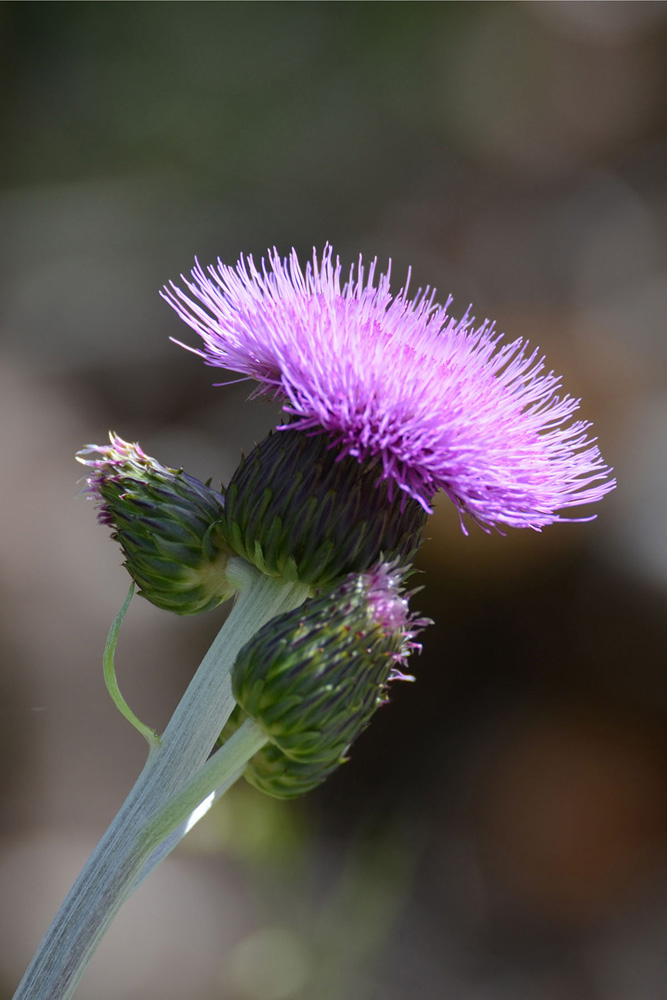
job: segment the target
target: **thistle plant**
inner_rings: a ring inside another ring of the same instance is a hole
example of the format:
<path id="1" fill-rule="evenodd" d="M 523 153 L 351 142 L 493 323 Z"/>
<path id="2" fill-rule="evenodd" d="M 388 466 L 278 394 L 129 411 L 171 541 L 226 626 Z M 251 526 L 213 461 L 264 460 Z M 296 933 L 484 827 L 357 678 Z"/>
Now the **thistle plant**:
<path id="1" fill-rule="evenodd" d="M 560 393 L 560 380 L 522 340 L 505 343 L 487 320 L 477 327 L 469 311 L 455 320 L 427 288 L 408 298 L 408 283 L 392 297 L 389 276 L 359 262 L 345 277 L 329 246 L 302 269 L 295 252 L 282 260 L 275 249 L 258 265 L 242 256 L 234 269 L 220 262 L 162 290 L 165 299 L 200 338 L 199 346 L 185 345 L 209 365 L 240 373 L 255 382 L 255 395 L 266 394 L 282 403 L 285 419 L 243 460 L 227 485 L 218 488 L 164 465 L 113 433 L 107 446 L 88 445 L 77 457 L 87 467 L 87 491 L 96 502 L 99 520 L 119 543 L 132 582 L 127 599 L 111 629 L 104 656 L 104 676 L 115 705 L 148 741 L 148 760 L 133 789 L 72 888 L 16 992 L 16 1000 L 62 1000 L 71 996 L 88 962 L 122 904 L 223 792 L 243 775 L 260 792 L 289 799 L 313 789 L 350 758 L 352 744 L 387 700 L 392 681 L 403 679 L 426 621 L 410 610 L 407 584 L 435 494 L 443 491 L 457 507 L 464 533 L 473 522 L 485 530 L 529 527 L 537 530 L 565 518 L 562 511 L 599 500 L 615 486 L 586 422 L 573 419 L 580 401 Z M 146 599 L 171 614 L 201 614 L 234 597 L 234 606 L 162 735 L 138 720 L 119 692 L 113 650 L 134 588 Z"/>

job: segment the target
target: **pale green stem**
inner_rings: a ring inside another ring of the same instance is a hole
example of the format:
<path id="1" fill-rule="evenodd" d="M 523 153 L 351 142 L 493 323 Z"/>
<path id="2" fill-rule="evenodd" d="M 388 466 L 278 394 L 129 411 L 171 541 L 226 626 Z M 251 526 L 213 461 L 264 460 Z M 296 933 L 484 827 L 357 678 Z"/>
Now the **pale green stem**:
<path id="1" fill-rule="evenodd" d="M 85 968 L 118 910 L 135 886 L 163 840 L 214 790 L 239 773 L 245 752 L 251 757 L 260 744 L 252 726 L 238 731 L 235 742 L 230 741 L 225 760 L 224 747 L 205 763 L 234 705 L 230 674 L 239 650 L 260 627 L 275 616 L 299 606 L 310 592 L 306 586 L 265 576 L 240 559 L 232 559 L 227 570 L 240 590 L 239 599 L 198 669 L 164 733 L 160 745 L 152 745 L 146 765 L 120 811 L 84 867 L 53 922 L 17 990 L 14 1000 L 66 1000 L 72 996 Z M 199 772 L 207 776 L 201 782 Z"/>
<path id="2" fill-rule="evenodd" d="M 169 834 L 152 853 L 146 862 L 132 887 L 132 894 L 151 873 L 178 845 L 186 835 L 208 812 L 215 802 L 225 794 L 229 789 L 243 774 L 244 766 L 223 782 L 217 789 L 202 800 L 195 810 Z"/>
<path id="3" fill-rule="evenodd" d="M 169 834 L 183 823 L 187 823 L 209 797 L 214 797 L 216 790 L 240 772 L 251 757 L 268 742 L 264 731 L 251 719 L 246 719 L 244 723 L 206 763 L 183 789 L 171 798 L 152 818 L 145 831 L 145 836 L 157 845 L 161 844 Z"/>
<path id="4" fill-rule="evenodd" d="M 180 842 L 183 838 L 209 810 L 215 801 L 223 795 L 242 774 L 246 763 L 268 741 L 264 731 L 249 718 L 242 725 L 207 762 L 183 789 L 154 817 L 146 831 L 146 837 L 154 840 L 158 845 L 148 859 L 132 888 L 133 893 L 150 873 Z"/>

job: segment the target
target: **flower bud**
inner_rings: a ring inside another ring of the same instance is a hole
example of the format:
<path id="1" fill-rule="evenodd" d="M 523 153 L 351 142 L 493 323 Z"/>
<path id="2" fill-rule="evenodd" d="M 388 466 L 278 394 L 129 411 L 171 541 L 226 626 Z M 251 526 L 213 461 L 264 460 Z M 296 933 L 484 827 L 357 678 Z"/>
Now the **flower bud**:
<path id="1" fill-rule="evenodd" d="M 236 553 L 254 564 L 265 573 L 320 586 L 351 572 L 365 572 L 379 559 L 409 561 L 419 545 L 427 514 L 419 503 L 382 476 L 381 465 L 360 463 L 353 457 L 339 455 L 329 435 L 307 433 L 287 428 L 270 433 L 240 464 L 226 491 L 225 519 L 228 538 Z"/>
<path id="2" fill-rule="evenodd" d="M 143 596 L 158 607 L 180 614 L 199 614 L 212 608 L 233 596 L 234 588 L 226 576 L 227 562 L 234 554 L 227 544 L 223 525 L 224 499 L 220 493 L 180 470 L 168 468 L 146 455 L 138 445 L 129 443 L 110 432 L 110 446 L 89 445 L 78 454 L 76 459 L 93 470 L 87 478 L 88 490 L 98 504 L 98 520 L 112 528 L 112 537 L 118 540 L 125 557 L 125 565 Z M 101 457 L 93 459 L 83 457 L 94 453 Z"/>
<path id="3" fill-rule="evenodd" d="M 418 630 L 427 622 L 411 617 L 401 586 L 404 572 L 391 565 L 380 564 L 368 573 L 348 576 L 343 582 L 266 624 L 241 650 L 236 660 L 232 679 L 234 695 L 241 710 L 264 730 L 270 743 L 253 757 L 245 776 L 260 789 L 281 797 L 291 797 L 318 785 L 343 761 L 348 748 L 368 723 L 377 708 L 387 700 L 387 684 L 395 678 L 406 679 L 400 670 L 411 650 L 419 647 L 413 640 Z"/>

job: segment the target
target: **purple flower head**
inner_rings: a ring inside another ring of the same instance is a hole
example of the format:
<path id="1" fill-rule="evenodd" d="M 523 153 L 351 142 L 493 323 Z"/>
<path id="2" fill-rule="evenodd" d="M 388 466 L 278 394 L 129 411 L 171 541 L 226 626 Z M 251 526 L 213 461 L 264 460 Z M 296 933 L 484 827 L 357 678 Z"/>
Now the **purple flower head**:
<path id="1" fill-rule="evenodd" d="M 505 345 L 488 320 L 477 327 L 468 310 L 460 320 L 447 315 L 451 299 L 443 307 L 434 303 L 434 292 L 420 290 L 413 300 L 407 297 L 408 281 L 395 297 L 390 292 L 389 273 L 376 275 L 376 260 L 365 270 L 361 257 L 344 282 L 341 265 L 328 245 L 319 261 L 316 252 L 303 270 L 294 251 L 285 260 L 271 250 L 258 268 L 251 257 L 241 257 L 235 269 L 220 262 L 204 271 L 198 262 L 184 290 L 173 283 L 161 293 L 181 318 L 201 336 L 203 347 L 194 350 L 207 364 L 239 372 L 259 382 L 259 390 L 281 399 L 292 429 L 329 434 L 332 446 L 362 462 L 378 462 L 380 476 L 415 498 L 428 512 L 435 493 L 440 489 L 483 526 L 540 527 L 561 520 L 558 510 L 599 500 L 615 486 L 593 440 L 587 437 L 588 422 L 571 420 L 580 400 L 557 393 L 561 381 L 521 338 Z"/>

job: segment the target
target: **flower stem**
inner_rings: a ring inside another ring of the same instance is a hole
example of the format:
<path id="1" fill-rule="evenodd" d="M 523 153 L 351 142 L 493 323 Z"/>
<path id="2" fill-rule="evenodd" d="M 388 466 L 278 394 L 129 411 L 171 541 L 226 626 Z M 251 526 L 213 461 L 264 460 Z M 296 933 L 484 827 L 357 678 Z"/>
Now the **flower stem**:
<path id="1" fill-rule="evenodd" d="M 251 719 L 247 719 L 243 724 L 207 762 L 187 784 L 176 794 L 152 818 L 145 831 L 146 838 L 159 846 L 181 823 L 196 822 L 194 815 L 200 806 L 214 796 L 219 787 L 241 773 L 245 764 L 268 741 L 265 732 Z"/>
<path id="2" fill-rule="evenodd" d="M 230 675 L 238 652 L 259 627 L 275 616 L 298 606 L 310 594 L 307 586 L 265 576 L 240 559 L 231 559 L 228 569 L 240 591 L 236 605 L 203 660 L 159 742 L 151 747 L 146 765 L 121 809 L 87 862 L 45 936 L 17 990 L 14 1000 L 67 1000 L 71 997 L 88 963 L 118 910 L 140 880 L 169 850 L 160 855 L 160 846 L 197 806 L 221 786 L 230 784 L 263 742 L 253 726 L 243 727 L 207 762 L 210 753 L 234 705 Z"/>
<path id="3" fill-rule="evenodd" d="M 199 804 L 160 844 L 152 853 L 144 865 L 132 887 L 132 894 L 148 876 L 178 845 L 186 835 L 207 813 L 215 802 L 225 794 L 229 789 L 241 776 L 244 770 L 244 765 L 224 780 L 220 786 L 206 796 Z"/>

